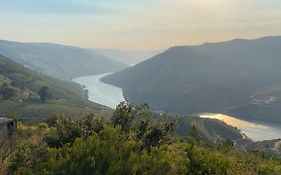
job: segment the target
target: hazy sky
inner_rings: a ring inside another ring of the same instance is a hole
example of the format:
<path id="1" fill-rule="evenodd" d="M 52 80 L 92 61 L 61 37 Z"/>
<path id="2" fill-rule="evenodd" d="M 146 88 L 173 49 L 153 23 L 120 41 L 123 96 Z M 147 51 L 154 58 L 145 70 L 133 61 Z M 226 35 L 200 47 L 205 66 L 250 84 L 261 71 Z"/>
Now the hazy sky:
<path id="1" fill-rule="evenodd" d="M 151 49 L 160 49 L 178 45 L 190 45 L 218 41 L 227 40 L 235 38 L 257 38 L 262 36 L 275 35 L 281 35 L 281 0 L 0 0 L 0 39 L 20 41 L 50 42 L 87 47 L 110 48 L 116 48 L 128 50 Z"/>

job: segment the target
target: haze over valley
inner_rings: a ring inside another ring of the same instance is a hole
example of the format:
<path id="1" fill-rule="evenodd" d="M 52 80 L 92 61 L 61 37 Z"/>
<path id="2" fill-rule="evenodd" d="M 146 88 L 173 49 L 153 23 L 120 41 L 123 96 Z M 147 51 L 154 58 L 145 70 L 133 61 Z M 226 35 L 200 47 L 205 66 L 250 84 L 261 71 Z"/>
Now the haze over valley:
<path id="1" fill-rule="evenodd" d="M 188 46 L 172 47 L 165 52 L 154 57 L 135 66 L 116 73 L 103 78 L 103 82 L 109 83 L 123 88 L 125 97 L 129 102 L 138 103 L 142 103 L 146 102 L 151 105 L 152 109 L 181 114 L 194 114 L 204 112 L 223 113 L 246 119 L 258 120 L 263 122 L 280 123 L 280 99 L 281 91 L 280 87 L 281 75 L 280 69 L 281 65 L 280 55 L 281 37 L 266 37 L 255 40 L 234 40 L 226 42 L 204 44 L 199 46 Z"/>
<path id="2" fill-rule="evenodd" d="M 134 65 L 150 58 L 162 52 L 164 51 L 153 50 L 151 50 L 145 51 L 146 50 L 140 51 L 124 51 L 116 49 L 90 49 L 106 57 L 116 61 L 131 65 Z"/>
<path id="3" fill-rule="evenodd" d="M 281 0 L 275 0 L 121 0 L 82 0 L 10 0 L 1 2 L 0 12 L 0 175 L 124 175 L 171 175 L 178 174 L 201 175 L 281 175 Z"/>
<path id="4" fill-rule="evenodd" d="M 62 79 L 67 80 L 81 76 L 90 75 L 100 74 L 120 70 L 128 66 L 127 64 L 112 60 L 101 55 L 95 52 L 90 50 L 77 47 L 60 45 L 56 44 L 46 43 L 23 43 L 0 40 L 0 53 L 5 56 L 10 58 L 20 64 L 53 77 Z"/>

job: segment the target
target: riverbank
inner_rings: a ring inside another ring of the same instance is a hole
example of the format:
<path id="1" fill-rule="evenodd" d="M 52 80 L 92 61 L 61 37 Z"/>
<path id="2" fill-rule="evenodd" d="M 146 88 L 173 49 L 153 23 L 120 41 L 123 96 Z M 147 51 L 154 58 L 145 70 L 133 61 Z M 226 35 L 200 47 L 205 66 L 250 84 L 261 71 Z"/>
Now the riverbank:
<path id="1" fill-rule="evenodd" d="M 242 120 L 229 116 L 221 114 L 217 114 L 203 113 L 205 114 L 200 114 L 200 117 L 205 118 L 216 119 L 221 120 L 230 125 L 236 127 L 244 134 L 251 139 L 256 142 L 257 141 L 270 140 L 277 139 L 281 138 L 281 128 L 276 126 L 271 125 L 264 123 L 252 122 L 244 120 Z"/>
<path id="2" fill-rule="evenodd" d="M 107 73 L 103 74 L 91 76 L 80 77 L 73 80 L 75 82 L 85 86 L 89 91 L 89 100 L 109 107 L 114 108 L 122 101 L 126 101 L 125 100 L 122 89 L 118 87 L 105 83 L 99 80 L 106 76 L 113 73 Z M 246 135 L 254 141 L 258 141 L 276 139 L 281 138 L 281 127 L 275 126 L 269 124 L 250 121 L 242 120 L 229 116 L 221 114 L 205 114 L 207 113 L 199 115 L 203 118 L 208 118 L 222 120 L 228 124 L 232 126 L 237 127 L 240 131 Z"/>
<path id="3" fill-rule="evenodd" d="M 111 73 L 105 73 L 107 74 L 102 74 L 91 76 L 86 76 L 73 79 L 73 81 L 81 85 L 84 85 L 89 92 L 88 94 L 89 98 L 89 100 L 103 105 L 107 106 L 111 108 L 115 108 L 117 104 L 118 104 L 122 101 L 125 101 L 125 98 L 124 98 L 122 89 L 118 87 L 108 84 L 101 82 L 100 79 L 108 75 L 113 74 Z"/>

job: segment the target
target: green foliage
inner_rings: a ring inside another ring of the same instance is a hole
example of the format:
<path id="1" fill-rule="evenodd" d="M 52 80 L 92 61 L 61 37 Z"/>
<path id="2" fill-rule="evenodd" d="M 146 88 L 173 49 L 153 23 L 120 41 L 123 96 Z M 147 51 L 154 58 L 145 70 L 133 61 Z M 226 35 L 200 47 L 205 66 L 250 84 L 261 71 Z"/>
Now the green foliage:
<path id="1" fill-rule="evenodd" d="M 135 117 L 136 112 L 135 108 L 130 104 L 126 102 L 122 102 L 118 105 L 117 105 L 116 109 L 111 119 L 113 126 L 117 126 L 117 125 L 121 126 L 121 127 L 124 132 L 128 132 L 131 128 L 132 123 L 134 120 L 136 116 Z"/>
<path id="2" fill-rule="evenodd" d="M 200 141 L 200 136 L 198 131 L 195 126 L 192 126 L 192 128 L 188 136 L 188 138 L 189 142 L 194 144 L 195 143 L 199 143 Z"/>
<path id="3" fill-rule="evenodd" d="M 98 114 L 104 111 L 110 114 L 110 110 L 97 104 L 88 101 L 85 97 L 84 92 L 80 85 L 72 82 L 59 80 L 28 69 L 23 66 L 16 63 L 7 58 L 0 55 L 0 113 L 3 115 L 15 111 L 15 109 L 21 119 L 23 118 L 33 120 L 41 120 L 47 118 L 47 117 L 56 113 L 62 113 L 71 114 L 79 116 L 86 116 L 86 114 L 93 113 Z M 39 96 L 40 100 L 45 103 L 40 103 Z"/>
<path id="4" fill-rule="evenodd" d="M 33 174 L 33 169 L 41 170 L 37 172 L 39 172 L 44 170 L 44 164 L 47 154 L 47 150 L 45 146 L 43 145 L 37 145 L 29 141 L 27 141 L 24 143 L 15 151 L 12 163 L 9 167 L 9 170 L 10 174 Z"/>
<path id="5" fill-rule="evenodd" d="M 58 121 L 62 119 L 63 117 L 63 115 L 55 114 L 51 116 L 48 117 L 48 119 L 47 117 L 45 121 L 49 127 L 55 127 Z"/>
<path id="6" fill-rule="evenodd" d="M 209 149 L 200 147 L 194 147 L 193 150 L 191 158 L 190 156 L 189 158 L 191 166 L 191 174 L 205 175 L 206 174 L 227 174 L 229 169 L 230 169 L 229 163 L 228 161 L 223 154 L 216 151 L 213 151 Z"/>
<path id="7" fill-rule="evenodd" d="M 11 87 L 10 88 L 7 84 L 3 84 L 1 88 L 0 89 L 0 95 L 2 95 L 3 99 L 6 100 L 17 100 L 18 96 L 18 92 L 15 88 Z"/>
<path id="8" fill-rule="evenodd" d="M 142 137 L 141 137 L 143 140 L 145 146 L 149 148 L 150 147 L 156 146 L 160 145 L 164 143 L 167 143 L 172 139 L 171 136 L 173 134 L 174 128 L 175 123 L 172 121 L 168 122 L 162 121 L 151 122 L 147 121 L 146 123 L 149 123 L 144 131 L 144 133 Z M 141 128 L 143 127 L 141 124 Z"/>
<path id="9" fill-rule="evenodd" d="M 85 118 L 80 121 L 80 125 L 82 129 L 84 139 L 90 136 L 95 133 L 99 135 L 102 134 L 103 130 L 104 130 L 104 126 L 107 122 L 104 118 L 98 117 L 92 114 L 90 114 L 85 117 Z"/>
<path id="10" fill-rule="evenodd" d="M 131 68 L 120 71 L 102 78 L 102 81 L 122 88 L 126 97 L 130 102 L 137 103 L 147 101 L 155 110 L 166 111 L 181 114 L 194 114 L 206 111 L 217 113 L 222 112 L 229 115 L 244 119 L 261 121 L 281 124 L 280 116 L 281 110 L 281 71 L 280 73 L 281 62 L 280 58 L 281 52 L 281 37 L 267 37 L 251 41 L 243 40 L 234 40 L 226 42 L 207 44 L 192 47 L 188 46 L 173 47 L 151 59 Z M 271 97 L 275 98 L 274 102 L 267 104 Z"/>
<path id="11" fill-rule="evenodd" d="M 243 174 L 268 174 L 279 175 L 281 171 L 281 161 L 267 158 L 263 155 L 251 152 L 246 152 L 235 149 L 231 140 L 221 140 L 216 146 L 208 145 L 202 141 L 196 127 L 193 127 L 186 138 L 177 136 L 174 133 L 175 121 L 166 119 L 153 119 L 146 111 L 147 107 L 141 106 L 137 107 L 122 103 L 117 111 L 114 115 L 115 119 L 108 121 L 102 118 L 92 115 L 79 119 L 74 120 L 60 115 L 54 116 L 48 120 L 48 126 L 41 124 L 32 126 L 38 128 L 27 137 L 23 133 L 21 138 L 34 138 L 37 132 L 44 133 L 43 139 L 27 139 L 23 140 L 21 145 L 10 155 L 8 166 L 9 174 L 52 175 L 89 175 L 93 174 L 97 175 L 110 174 L 133 174 L 137 175 L 146 174 L 157 174 L 170 175 L 179 174 L 202 175 Z M 24 131 L 30 133 L 30 127 Z"/>
<path id="12" fill-rule="evenodd" d="M 55 126 L 56 127 L 52 129 L 51 132 L 44 137 L 44 140 L 48 146 L 53 147 L 61 147 L 66 144 L 72 144 L 75 140 L 77 138 L 82 136 L 82 130 L 77 123 L 77 122 L 72 120 L 68 118 L 62 118 L 58 120 Z"/>
<path id="13" fill-rule="evenodd" d="M 235 148 L 234 147 L 234 142 L 229 139 L 222 139 L 218 144 L 218 148 L 227 150 Z"/>
<path id="14" fill-rule="evenodd" d="M 46 101 L 51 99 L 52 98 L 52 94 L 50 94 L 49 89 L 47 86 L 43 86 L 38 92 L 39 95 L 42 102 L 46 102 Z"/>
<path id="15" fill-rule="evenodd" d="M 104 126 L 107 122 L 102 118 L 96 117 L 95 115 L 91 114 L 87 116 L 86 117 L 79 120 L 75 120 L 68 118 L 63 117 L 65 116 L 59 115 L 55 115 L 51 117 L 46 120 L 49 126 L 52 127 L 50 132 L 46 135 L 43 138 L 46 143 L 49 147 L 57 147 L 55 148 L 63 147 L 63 145 L 68 144 L 72 144 L 75 140 L 76 139 L 81 137 L 82 138 L 86 139 L 93 134 L 97 134 L 99 135 L 103 134 Z"/>

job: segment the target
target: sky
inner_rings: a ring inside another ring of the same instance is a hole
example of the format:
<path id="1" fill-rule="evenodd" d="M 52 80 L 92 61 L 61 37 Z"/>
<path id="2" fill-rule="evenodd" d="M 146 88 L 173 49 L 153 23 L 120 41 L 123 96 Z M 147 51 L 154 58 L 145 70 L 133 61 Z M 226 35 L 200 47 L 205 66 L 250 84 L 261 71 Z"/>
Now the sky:
<path id="1" fill-rule="evenodd" d="M 78 46 L 88 48 L 113 48 L 125 50 L 158 50 L 180 45 L 195 45 L 207 42 L 213 42 L 224 41 L 239 38 L 252 39 L 267 36 L 272 36 L 281 35 L 281 0 L 0 0 L 0 39 L 24 42 L 47 42 Z"/>

